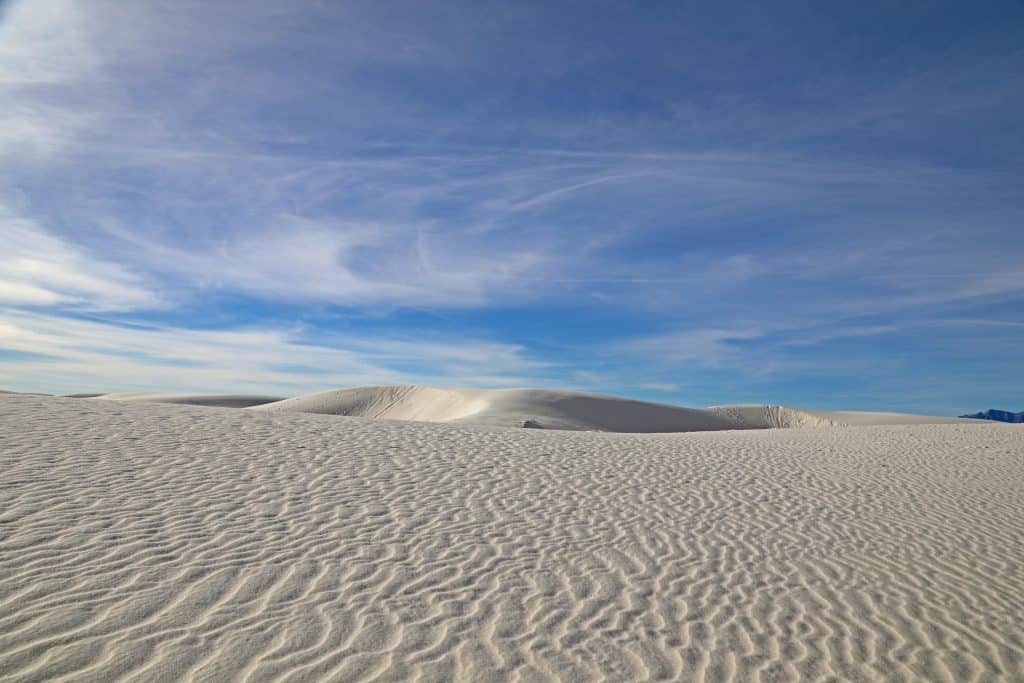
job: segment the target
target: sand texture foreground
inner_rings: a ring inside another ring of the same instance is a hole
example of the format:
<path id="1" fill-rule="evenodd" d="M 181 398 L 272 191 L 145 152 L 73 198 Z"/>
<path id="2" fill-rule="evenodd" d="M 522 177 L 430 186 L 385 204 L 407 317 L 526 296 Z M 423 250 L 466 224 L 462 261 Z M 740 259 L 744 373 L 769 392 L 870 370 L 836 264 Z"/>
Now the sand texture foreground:
<path id="1" fill-rule="evenodd" d="M 3 394 L 0 400 L 0 675 L 6 681 L 436 680 L 720 680 L 965 681 L 1024 680 L 1024 427 L 998 424 L 909 425 L 635 435 L 393 422 L 308 414 Z"/>

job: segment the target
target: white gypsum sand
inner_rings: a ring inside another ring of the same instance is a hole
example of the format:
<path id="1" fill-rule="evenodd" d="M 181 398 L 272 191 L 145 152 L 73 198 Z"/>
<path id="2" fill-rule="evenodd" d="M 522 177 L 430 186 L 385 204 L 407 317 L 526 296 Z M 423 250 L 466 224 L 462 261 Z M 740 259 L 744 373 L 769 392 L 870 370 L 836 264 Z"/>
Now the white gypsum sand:
<path id="1" fill-rule="evenodd" d="M 963 422 L 958 418 L 863 412 L 825 412 L 773 405 L 738 405 L 696 409 L 589 393 L 536 389 L 473 389 L 420 386 L 374 386 L 326 391 L 259 405 L 255 410 L 317 413 L 381 419 L 560 429 L 642 433 L 828 426 Z"/>
<path id="2" fill-rule="evenodd" d="M 4 681 L 321 680 L 831 680 L 1008 681 L 1024 679 L 1024 427 L 990 422 L 637 435 L 379 421 L 297 413 L 10 395 L 0 398 L 0 668 Z"/>

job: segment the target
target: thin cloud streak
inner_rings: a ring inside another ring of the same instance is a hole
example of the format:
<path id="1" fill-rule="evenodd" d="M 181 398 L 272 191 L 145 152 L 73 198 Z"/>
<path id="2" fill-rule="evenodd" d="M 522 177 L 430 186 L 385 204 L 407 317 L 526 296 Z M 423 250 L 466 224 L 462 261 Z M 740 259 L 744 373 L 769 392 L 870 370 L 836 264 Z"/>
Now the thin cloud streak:
<path id="1" fill-rule="evenodd" d="M 66 393 L 85 391 L 160 390 L 266 392 L 290 395 L 339 386 L 412 382 L 471 386 L 498 383 L 545 384 L 548 364 L 527 358 L 525 348 L 481 340 L 409 339 L 337 334 L 311 342 L 302 329 L 263 329 L 191 330 L 168 327 L 130 325 L 39 313 L 27 313 L 9 310 L 0 311 L 0 385 L 25 390 L 45 390 Z M 411 372 L 405 367 L 414 355 L 422 370 Z"/>
<path id="2" fill-rule="evenodd" d="M 160 300 L 139 277 L 114 263 L 104 261 L 51 234 L 30 220 L 11 214 L 0 207 L 0 228 L 4 235 L 5 248 L 0 258 L 0 304 L 60 305 L 100 310 L 126 310 L 157 307 Z"/>

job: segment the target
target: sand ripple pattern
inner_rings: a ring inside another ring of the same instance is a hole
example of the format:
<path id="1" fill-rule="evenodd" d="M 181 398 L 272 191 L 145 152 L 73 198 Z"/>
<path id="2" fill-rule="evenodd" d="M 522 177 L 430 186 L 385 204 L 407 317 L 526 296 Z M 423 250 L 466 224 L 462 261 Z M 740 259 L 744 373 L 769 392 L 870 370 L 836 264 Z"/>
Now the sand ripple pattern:
<path id="1" fill-rule="evenodd" d="M 0 398 L 0 674 L 4 681 L 452 681 L 732 680 L 753 681 L 1024 681 L 1024 431 L 1015 425 L 929 425 L 641 436 L 384 422 L 327 416 L 6 395 Z"/>

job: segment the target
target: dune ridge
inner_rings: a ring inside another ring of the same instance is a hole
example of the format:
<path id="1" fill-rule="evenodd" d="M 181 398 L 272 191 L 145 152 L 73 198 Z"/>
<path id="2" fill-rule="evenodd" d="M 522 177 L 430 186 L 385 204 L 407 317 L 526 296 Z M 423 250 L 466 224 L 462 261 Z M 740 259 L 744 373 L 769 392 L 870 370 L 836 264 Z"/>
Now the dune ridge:
<path id="1" fill-rule="evenodd" d="M 639 433 L 708 431 L 739 429 L 756 429 L 926 423 L 935 424 L 961 422 L 958 418 L 906 415 L 894 413 L 826 412 L 774 405 L 730 405 L 699 409 L 579 392 L 536 389 L 463 389 L 411 385 L 362 387 L 321 392 L 264 404 L 253 408 L 260 411 L 328 414 L 377 419 L 460 423 L 496 426 Z"/>
<path id="2" fill-rule="evenodd" d="M 0 666 L 4 681 L 475 681 L 803 680 L 960 682 L 1024 680 L 1024 574 L 1024 429 L 995 423 L 881 426 L 643 435 L 491 428 L 457 423 L 435 424 L 165 404 L 2 395 L 0 399 Z"/>
<path id="3" fill-rule="evenodd" d="M 150 403 L 157 403 L 214 407 L 246 408 L 281 401 L 281 397 L 255 395 L 225 394 L 195 394 L 164 392 L 120 392 L 106 394 L 84 395 L 82 396 L 92 399 Z"/>

